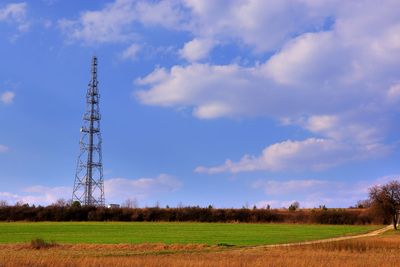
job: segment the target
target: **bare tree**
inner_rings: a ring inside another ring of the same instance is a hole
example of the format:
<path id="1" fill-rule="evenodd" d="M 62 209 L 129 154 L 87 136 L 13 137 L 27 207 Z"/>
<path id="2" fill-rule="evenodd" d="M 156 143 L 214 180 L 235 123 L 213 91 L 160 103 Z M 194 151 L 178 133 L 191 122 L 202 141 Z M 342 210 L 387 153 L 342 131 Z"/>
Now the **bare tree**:
<path id="1" fill-rule="evenodd" d="M 6 200 L 0 200 L 0 207 L 4 207 L 8 206 L 8 204 Z"/>
<path id="2" fill-rule="evenodd" d="M 132 198 L 127 198 L 129 199 L 126 199 L 124 203 L 123 202 L 122 207 L 131 208 L 137 208 L 138 206 L 138 202 L 136 198 L 130 199 Z"/>
<path id="3" fill-rule="evenodd" d="M 372 203 L 371 204 L 371 200 L 370 199 L 366 199 L 364 200 L 359 200 L 356 205 L 355 208 L 370 208 Z"/>
<path id="4" fill-rule="evenodd" d="M 14 206 L 19 207 L 28 205 L 29 206 L 26 202 L 25 204 L 22 200 L 17 201 L 14 205 Z"/>
<path id="5" fill-rule="evenodd" d="M 397 226 L 400 209 L 400 183 L 394 180 L 386 184 L 378 186 L 374 186 L 369 189 L 369 196 L 371 203 L 372 207 L 378 211 L 385 216 L 391 218 L 393 225 L 394 229 L 397 230 Z"/>
<path id="6" fill-rule="evenodd" d="M 52 205 L 53 206 L 59 207 L 63 207 L 67 206 L 68 202 L 64 199 L 62 198 L 60 198 L 56 200 Z"/>

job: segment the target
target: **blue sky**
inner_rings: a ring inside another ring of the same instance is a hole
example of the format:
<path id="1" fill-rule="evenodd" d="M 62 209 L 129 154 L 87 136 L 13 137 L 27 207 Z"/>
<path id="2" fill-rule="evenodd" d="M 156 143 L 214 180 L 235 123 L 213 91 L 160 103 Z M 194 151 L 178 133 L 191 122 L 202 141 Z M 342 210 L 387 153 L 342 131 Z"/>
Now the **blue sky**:
<path id="1" fill-rule="evenodd" d="M 88 1 L 47 0 L 26 1 L 2 1 L 0 6 L 0 198 L 12 203 L 19 201 L 35 204 L 50 204 L 59 198 L 70 199 L 79 149 L 79 131 L 84 110 L 84 98 L 90 75 L 90 60 L 94 54 L 98 56 L 101 102 L 105 190 L 107 203 L 121 203 L 130 198 L 136 198 L 140 206 L 151 206 L 158 202 L 161 206 L 192 205 L 224 207 L 262 206 L 284 207 L 297 200 L 304 207 L 314 207 L 323 204 L 329 207 L 347 207 L 367 197 L 368 187 L 396 178 L 399 171 L 400 44 L 400 3 L 396 1 L 356 1 L 270 0 L 210 1 L 190 0 L 154 1 L 130 0 Z"/>

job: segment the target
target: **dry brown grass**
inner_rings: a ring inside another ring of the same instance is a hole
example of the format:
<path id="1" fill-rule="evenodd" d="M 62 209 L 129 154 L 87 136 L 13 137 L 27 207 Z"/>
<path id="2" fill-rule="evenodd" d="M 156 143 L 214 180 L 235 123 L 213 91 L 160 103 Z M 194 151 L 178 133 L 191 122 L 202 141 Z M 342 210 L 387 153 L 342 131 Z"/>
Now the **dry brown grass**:
<path id="1" fill-rule="evenodd" d="M 316 266 L 396 266 L 400 259 L 399 253 L 400 249 L 400 234 L 391 233 L 380 236 L 335 242 L 300 246 L 269 248 L 228 248 L 215 246 L 197 245 L 175 245 L 153 244 L 129 245 L 125 244 L 117 245 L 88 245 L 84 244 L 74 245 L 61 245 L 41 250 L 32 249 L 29 244 L 0 245 L 0 266 L 116 266 L 137 266 L 146 267 L 165 266 L 178 267 L 182 266 L 193 267 L 214 266 L 229 267 L 250 266 L 254 267 L 285 266 L 311 267 Z"/>

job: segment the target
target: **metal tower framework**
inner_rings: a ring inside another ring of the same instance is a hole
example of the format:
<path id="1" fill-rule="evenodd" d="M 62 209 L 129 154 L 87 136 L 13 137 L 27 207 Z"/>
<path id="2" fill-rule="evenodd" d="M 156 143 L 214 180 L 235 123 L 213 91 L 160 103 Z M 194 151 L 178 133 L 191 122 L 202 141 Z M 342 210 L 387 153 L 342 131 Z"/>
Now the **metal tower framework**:
<path id="1" fill-rule="evenodd" d="M 97 58 L 93 56 L 91 70 L 91 79 L 87 89 L 86 100 L 86 110 L 83 117 L 83 125 L 80 130 L 81 134 L 80 141 L 80 152 L 78 158 L 77 166 L 74 185 L 72 199 L 74 201 L 79 201 L 81 205 L 90 206 L 105 206 L 104 187 L 102 157 L 102 140 L 100 130 L 100 122 L 99 99 L 100 97 L 98 88 L 97 71 Z"/>

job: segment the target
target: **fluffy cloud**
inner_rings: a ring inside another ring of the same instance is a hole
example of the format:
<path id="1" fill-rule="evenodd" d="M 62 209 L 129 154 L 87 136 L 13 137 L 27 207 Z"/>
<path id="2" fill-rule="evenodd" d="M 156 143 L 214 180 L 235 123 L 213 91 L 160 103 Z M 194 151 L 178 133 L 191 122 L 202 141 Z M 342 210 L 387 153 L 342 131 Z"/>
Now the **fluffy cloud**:
<path id="1" fill-rule="evenodd" d="M 261 1 L 244 0 L 235 2 L 217 1 L 195 1 L 191 0 L 157 1 L 116 0 L 106 5 L 100 10 L 83 12 L 78 19 L 63 19 L 59 21 L 59 25 L 65 34 L 72 40 L 82 41 L 88 44 L 112 42 L 122 42 L 134 38 L 137 34 L 134 23 L 139 23 L 147 27 L 156 26 L 176 30 L 189 32 L 198 38 L 186 43 L 180 54 L 191 62 L 206 57 L 217 41 L 222 43 L 236 40 L 252 48 L 257 52 L 265 52 L 277 49 L 291 37 L 305 31 L 302 29 L 313 27 L 318 29 L 323 26 L 325 16 L 329 15 L 326 8 L 301 0 L 291 1 L 287 0 Z"/>
<path id="2" fill-rule="evenodd" d="M 28 30 L 30 25 L 26 18 L 27 8 L 27 4 L 24 2 L 20 3 L 10 3 L 3 7 L 0 7 L 0 22 L 2 21 L 10 23 L 14 23 L 18 26 L 18 30 L 21 32 L 27 31 Z"/>
<path id="3" fill-rule="evenodd" d="M 206 58 L 209 53 L 214 46 L 215 44 L 213 40 L 207 39 L 194 39 L 189 42 L 188 41 L 180 51 L 180 55 L 184 58 L 189 61 L 197 61 Z"/>
<path id="4" fill-rule="evenodd" d="M 177 178 L 165 174 L 161 174 L 154 178 L 144 178 L 134 179 L 118 178 L 108 179 L 104 181 L 105 193 L 107 203 L 121 203 L 128 198 L 142 200 L 167 192 L 172 192 L 179 189 L 182 184 Z M 0 200 L 4 200 L 11 204 L 19 202 L 38 205 L 49 205 L 54 203 L 61 198 L 67 200 L 71 199 L 72 193 L 72 187 L 61 186 L 55 187 L 51 187 L 38 185 L 25 188 L 18 193 L 6 192 L 0 192 Z"/>
<path id="5" fill-rule="evenodd" d="M 69 20 L 63 19 L 59 21 L 59 25 L 61 28 L 68 36 L 72 40 L 81 40 L 87 43 L 94 43 L 117 42 L 124 41 L 131 38 L 133 34 L 127 33 L 127 29 L 134 19 L 131 4 L 127 1 L 120 0 L 112 4 L 108 4 L 103 10 L 97 11 L 89 11 L 82 13 L 78 20 Z"/>
<path id="6" fill-rule="evenodd" d="M 203 38 L 207 38 L 223 42 L 234 40 L 253 48 L 257 52 L 273 51 L 277 49 L 290 38 L 305 31 L 303 30 L 309 28 L 317 29 L 321 28 L 324 22 L 324 16 L 330 15 L 325 11 L 329 9 L 301 0 L 297 1 L 278 0 L 268 1 L 257 1 L 245 0 L 232 2 L 228 1 L 207 1 L 185 0 L 183 4 L 189 10 L 191 17 L 190 26 L 190 31 L 194 34 Z"/>
<path id="7" fill-rule="evenodd" d="M 174 1 L 176 0 L 172 1 L 130 1 L 134 6 L 137 15 L 137 21 L 147 26 L 159 26 L 164 27 L 170 29 L 183 30 L 187 29 L 187 25 L 188 15 L 184 11 L 180 1 Z M 128 2 L 130 0 L 125 0 Z"/>
<path id="8" fill-rule="evenodd" d="M 13 103 L 14 97 L 15 97 L 15 93 L 14 93 L 10 91 L 7 91 L 3 93 L 0 96 L 0 101 L 5 104 L 9 104 Z"/>
<path id="9" fill-rule="evenodd" d="M 38 205 L 48 205 L 56 202 L 56 200 L 62 198 L 67 199 L 71 198 L 71 187 L 57 187 L 35 186 L 26 188 L 21 191 L 23 192 L 16 193 L 4 192 L 0 192 L 0 199 L 6 201 L 11 204 L 19 202 Z"/>
<path id="10" fill-rule="evenodd" d="M 237 163 L 227 159 L 224 164 L 216 167 L 206 167 L 200 166 L 195 169 L 195 172 L 212 174 L 224 172 L 228 172 L 235 173 L 253 171 L 285 171 L 320 170 L 343 163 L 368 158 L 381 156 L 387 153 L 389 148 L 387 148 L 383 145 L 358 145 L 342 143 L 328 139 L 322 139 L 311 138 L 301 141 L 293 141 L 289 140 L 271 145 L 265 148 L 260 156 L 244 155 Z"/>
<path id="11" fill-rule="evenodd" d="M 267 100 L 269 94 L 283 94 L 273 89 L 266 88 L 265 80 L 258 72 L 258 68 L 246 68 L 236 65 L 226 65 L 216 66 L 205 64 L 192 64 L 184 67 L 180 66 L 175 66 L 169 71 L 163 68 L 157 69 L 152 73 L 147 76 L 137 80 L 136 83 L 145 86 L 150 86 L 151 90 L 143 90 L 136 92 L 136 95 L 141 102 L 150 105 L 156 105 L 169 107 L 174 106 L 194 106 L 194 115 L 198 117 L 207 119 L 221 117 L 225 117 L 246 116 L 255 115 L 260 112 L 262 100 Z M 279 112 L 279 106 L 276 102 L 271 105 L 266 104 L 262 107 L 272 112 Z"/>
<path id="12" fill-rule="evenodd" d="M 346 141 L 355 144 L 359 144 L 370 145 L 374 144 L 378 145 L 384 138 L 382 128 L 388 128 L 387 124 L 388 122 L 384 119 L 376 117 L 372 114 L 371 121 L 365 120 L 362 116 L 362 114 L 357 113 L 353 114 L 327 115 L 316 115 L 308 117 L 305 121 L 300 120 L 296 123 L 313 133 L 328 137 L 334 140 L 338 140 L 344 142 Z M 376 125 L 377 122 L 380 126 Z"/>
<path id="13" fill-rule="evenodd" d="M 279 195 L 285 193 L 286 195 L 301 192 L 308 192 L 318 190 L 325 188 L 330 187 L 332 183 L 323 180 L 309 179 L 304 180 L 290 180 L 286 181 L 266 180 L 259 180 L 255 181 L 252 185 L 253 188 L 257 189 L 261 188 L 267 195 Z"/>
<path id="14" fill-rule="evenodd" d="M 348 51 L 335 41 L 337 37 L 333 31 L 327 31 L 329 32 L 307 33 L 303 34 L 287 43 L 280 52 L 272 56 L 265 65 L 265 70 L 269 77 L 277 83 L 282 85 L 307 86 L 319 85 L 323 82 L 335 82 L 338 77 L 346 75 L 348 71 L 345 57 Z M 331 55 L 340 55 L 338 58 Z"/>
<path id="15" fill-rule="evenodd" d="M 374 113 L 378 108 L 387 107 L 387 92 L 390 87 L 393 95 L 397 73 L 392 71 L 393 64 L 392 60 L 377 62 L 378 60 L 369 56 L 372 51 L 366 51 L 362 53 L 358 50 L 365 50 L 363 45 L 345 48 L 339 47 L 346 40 L 337 40 L 337 36 L 332 33 L 321 32 L 302 35 L 293 40 L 279 52 L 263 63 L 252 67 L 242 67 L 235 64 L 223 65 L 193 64 L 186 66 L 174 66 L 169 70 L 163 69 L 164 75 L 157 80 L 151 79 L 161 71 L 158 69 L 139 80 L 141 85 L 145 85 L 149 89 L 138 91 L 138 100 L 146 104 L 165 106 L 186 106 L 194 108 L 194 114 L 202 117 L 198 110 L 208 109 L 210 105 L 221 112 L 215 112 L 212 117 L 220 117 L 258 115 L 277 117 L 292 117 L 304 114 L 316 114 L 321 115 L 358 110 L 362 113 Z M 366 58 L 371 58 L 371 62 L 365 62 Z M 383 68 L 388 72 L 382 72 Z"/>
<path id="16" fill-rule="evenodd" d="M 395 11 L 400 7 L 398 1 L 389 1 L 384 5 L 377 5 L 375 1 L 353 1 L 318 4 L 313 1 L 278 2 L 244 1 L 222 7 L 218 3 L 186 1 L 198 20 L 204 17 L 203 24 L 193 31 L 199 36 L 223 42 L 222 31 L 231 37 L 253 47 L 257 51 L 274 51 L 271 57 L 253 66 L 245 67 L 236 64 L 216 65 L 195 63 L 184 66 L 174 66 L 170 69 L 158 69 L 136 81 L 143 88 L 135 93 L 141 103 L 151 105 L 192 108 L 194 116 L 204 119 L 227 117 L 267 116 L 285 124 L 298 125 L 316 137 L 298 141 L 289 140 L 267 146 L 260 156 L 245 156 L 238 162 L 226 161 L 223 165 L 210 168 L 200 167 L 196 170 L 211 173 L 226 171 L 234 172 L 257 170 L 280 170 L 304 168 L 319 169 L 358 159 L 385 155 L 391 146 L 384 145 L 386 137 L 394 125 L 393 116 L 387 115 L 396 112 L 399 101 L 400 40 L 399 35 L 400 20 Z M 257 27 L 268 25 L 269 19 L 278 16 L 276 29 L 282 29 L 283 35 L 268 27 L 262 30 Z M 271 41 L 263 46 L 264 34 L 271 36 Z M 291 7 L 296 7 L 296 14 L 290 17 Z M 320 26 L 321 20 L 325 23 L 331 21 L 330 25 Z M 294 26 L 290 24 L 297 19 L 301 21 Z M 243 23 L 237 23 L 240 17 L 244 17 Z M 224 14 L 237 14 L 228 17 Z M 215 18 L 221 13 L 221 18 Z"/>
<path id="17" fill-rule="evenodd" d="M 370 30 L 371 36 L 381 34 L 378 28 L 387 26 L 380 22 L 381 14 L 385 14 L 385 20 L 390 23 L 397 22 L 395 11 L 398 6 L 398 2 L 389 0 L 383 5 L 377 6 L 376 2 L 371 0 L 342 2 L 338 1 L 330 1 L 321 3 L 305 0 L 282 0 L 262 1 L 246 0 L 234 1 L 190 0 L 156 1 L 116 0 L 99 10 L 82 12 L 78 19 L 63 19 L 59 21 L 60 27 L 71 40 L 77 40 L 89 43 L 121 42 L 136 36 L 135 23 L 139 23 L 147 27 L 155 26 L 170 29 L 189 32 L 195 37 L 192 41 L 187 43 L 182 50 L 182 55 L 199 53 L 204 57 L 212 48 L 212 43 L 221 43 L 234 42 L 245 45 L 257 53 L 277 51 L 292 38 L 308 32 L 320 32 L 329 28 L 332 23 L 332 18 L 336 18 L 336 26 L 341 28 L 342 37 L 356 39 L 353 32 Z M 389 36 L 386 46 L 391 48 L 396 47 L 398 42 L 395 29 L 389 29 L 384 33 Z M 203 41 L 205 48 L 200 49 L 198 41 Z M 375 47 L 376 50 L 385 51 L 380 47 Z M 188 60 L 193 60 L 191 56 L 187 56 Z M 350 14 L 348 10 L 355 11 Z"/>
<path id="18" fill-rule="evenodd" d="M 391 86 L 388 91 L 387 94 L 388 101 L 394 102 L 397 103 L 400 99 L 400 83 L 396 83 Z"/>
<path id="19" fill-rule="evenodd" d="M 349 112 L 369 115 L 378 112 L 383 112 L 392 107 L 387 103 L 388 96 L 395 95 L 397 73 L 392 71 L 394 62 L 390 60 L 379 59 L 363 44 L 359 43 L 342 47 L 348 40 L 340 40 L 340 34 L 334 31 L 329 32 L 306 33 L 290 41 L 283 49 L 261 64 L 250 67 L 244 67 L 234 64 L 225 65 L 193 64 L 186 66 L 173 66 L 170 70 L 162 69 L 164 75 L 156 80 L 152 78 L 160 72 L 160 68 L 137 81 L 148 88 L 137 93 L 138 99 L 145 104 L 165 106 L 180 106 L 193 107 L 194 115 L 203 118 L 249 116 L 269 116 L 277 118 L 288 117 L 292 118 L 303 115 L 326 115 Z"/>
<path id="20" fill-rule="evenodd" d="M 157 1 L 153 2 L 128 0 L 116 0 L 115 2 L 108 4 L 101 10 L 83 12 L 78 19 L 62 19 L 58 21 L 59 26 L 71 41 L 82 41 L 87 44 L 125 42 L 133 39 L 138 35 L 134 30 L 134 23 L 142 23 L 149 26 L 154 25 L 160 25 L 171 28 L 179 27 L 181 19 L 180 16 L 181 13 L 177 10 L 174 1 Z"/>
<path id="21" fill-rule="evenodd" d="M 137 55 L 141 48 L 141 46 L 135 43 L 131 45 L 126 49 L 122 52 L 121 57 L 123 59 L 129 59 L 133 60 L 136 59 Z"/>
<path id="22" fill-rule="evenodd" d="M 252 186 L 255 190 L 262 190 L 269 199 L 256 202 L 257 207 L 265 207 L 269 205 L 274 208 L 288 207 L 292 203 L 296 201 L 300 202 L 300 207 L 308 208 L 319 207 L 319 205 L 325 205 L 329 207 L 347 207 L 351 205 L 355 205 L 360 200 L 368 198 L 368 188 L 375 184 L 378 184 L 382 181 L 388 180 L 380 178 L 375 181 L 369 182 L 365 181 L 352 183 L 353 182 L 341 182 L 313 179 L 306 179 L 279 181 L 280 180 L 258 180 L 253 183 Z M 282 198 L 281 196 L 287 196 Z"/>
<path id="23" fill-rule="evenodd" d="M 113 201 L 119 203 L 129 198 L 135 198 L 139 200 L 147 198 L 156 194 L 161 194 L 167 192 L 172 192 L 178 190 L 182 185 L 180 181 L 176 178 L 172 176 L 164 174 L 160 174 L 158 177 L 152 178 L 127 179 L 125 178 L 116 178 L 110 179 L 105 181 L 105 194 L 108 201 Z"/>

